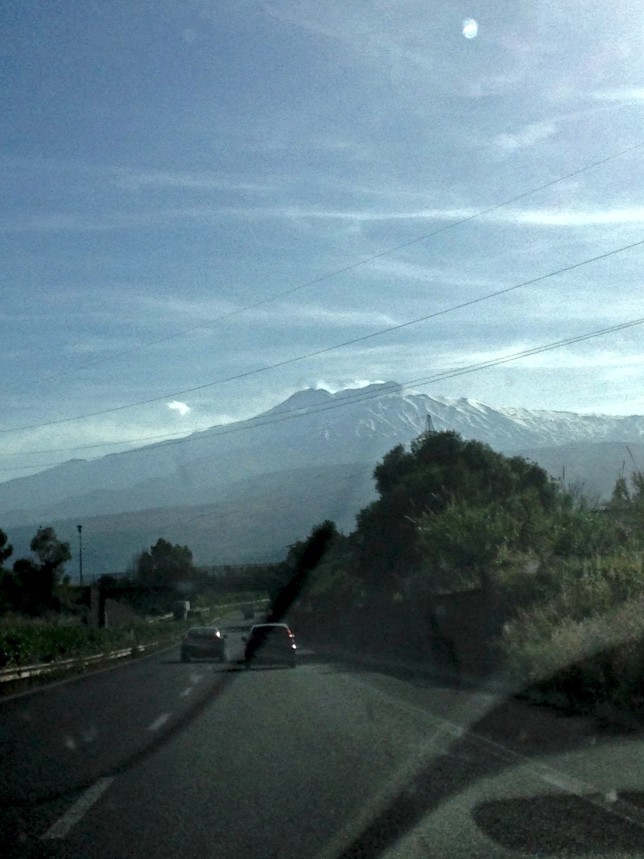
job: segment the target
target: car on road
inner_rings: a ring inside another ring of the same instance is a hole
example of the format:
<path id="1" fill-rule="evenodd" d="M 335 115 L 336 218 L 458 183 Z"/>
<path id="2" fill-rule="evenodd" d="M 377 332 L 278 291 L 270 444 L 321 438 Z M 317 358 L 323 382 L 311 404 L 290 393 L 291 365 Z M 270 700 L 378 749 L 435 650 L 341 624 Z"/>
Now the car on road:
<path id="1" fill-rule="evenodd" d="M 247 668 L 257 663 L 272 664 L 284 664 L 294 668 L 297 664 L 297 647 L 294 634 L 286 623 L 266 623 L 252 625 L 245 647 L 244 662 Z"/>
<path id="2" fill-rule="evenodd" d="M 181 660 L 186 663 L 192 659 L 217 659 L 221 662 L 227 662 L 226 636 L 219 628 L 212 626 L 204 626 L 202 627 L 194 627 L 188 630 L 181 643 Z"/>

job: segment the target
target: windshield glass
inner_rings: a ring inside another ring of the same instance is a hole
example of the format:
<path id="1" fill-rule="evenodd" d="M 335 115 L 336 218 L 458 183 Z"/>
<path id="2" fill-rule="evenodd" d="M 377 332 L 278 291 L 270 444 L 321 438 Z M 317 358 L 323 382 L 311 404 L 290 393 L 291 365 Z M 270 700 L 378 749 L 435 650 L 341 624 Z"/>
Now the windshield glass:
<path id="1" fill-rule="evenodd" d="M 430 0 L 4 0 L 1 5 L 0 260 L 3 345 L 0 427 L 0 841 L 11 855 L 177 856 L 200 852 L 231 857 L 638 855 L 644 842 L 641 727 L 644 716 L 644 420 L 642 326 L 644 19 L 639 4 L 600 0 L 434 1 Z M 267 636 L 281 646 L 260 651 L 249 640 Z"/>

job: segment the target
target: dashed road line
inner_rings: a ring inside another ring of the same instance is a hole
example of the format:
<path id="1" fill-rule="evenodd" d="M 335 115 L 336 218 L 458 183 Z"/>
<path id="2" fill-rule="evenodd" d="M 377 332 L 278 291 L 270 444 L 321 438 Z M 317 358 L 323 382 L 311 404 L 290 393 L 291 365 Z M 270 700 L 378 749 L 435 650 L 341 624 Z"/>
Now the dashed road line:
<path id="1" fill-rule="evenodd" d="M 203 679 L 205 675 L 201 674 L 193 674 L 190 678 L 190 686 L 185 689 L 180 693 L 180 697 L 184 698 L 191 694 L 197 684 Z"/>
<path id="2" fill-rule="evenodd" d="M 100 779 L 92 786 L 86 790 L 64 815 L 51 826 L 41 837 L 42 840 L 60 839 L 64 838 L 75 824 L 79 822 L 92 806 L 96 803 L 109 787 L 114 780 L 114 777 L 105 777 Z"/>
<path id="3" fill-rule="evenodd" d="M 162 727 L 169 719 L 171 714 L 169 713 L 164 713 L 159 716 L 148 728 L 149 731 L 155 731 Z"/>

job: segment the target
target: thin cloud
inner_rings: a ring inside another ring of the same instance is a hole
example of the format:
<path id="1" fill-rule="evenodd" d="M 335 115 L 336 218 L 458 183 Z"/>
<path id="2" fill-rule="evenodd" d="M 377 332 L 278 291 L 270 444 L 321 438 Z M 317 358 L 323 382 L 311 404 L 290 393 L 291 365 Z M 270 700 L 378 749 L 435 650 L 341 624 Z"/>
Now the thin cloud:
<path id="1" fill-rule="evenodd" d="M 382 327 L 398 324 L 399 320 L 387 313 L 362 309 L 336 309 L 319 304 L 300 305 L 292 303 L 276 305 L 266 305 L 248 312 L 239 320 L 243 325 L 252 322 L 263 322 L 268 323 L 277 322 L 281 325 L 287 324 L 319 326 L 342 328 L 351 328 L 355 326 Z"/>
<path id="2" fill-rule="evenodd" d="M 180 226 L 182 222 L 198 221 L 207 222 L 218 221 L 229 216 L 235 209 L 212 207 L 188 207 L 145 210 L 134 212 L 115 211 L 99 214 L 79 211 L 38 213 L 0 221 L 0 232 L 11 233 L 20 233 L 37 232 L 43 233 L 68 232 L 82 233 L 107 232 L 128 229 L 156 227 L 163 228 Z"/>
<path id="3" fill-rule="evenodd" d="M 493 140 L 493 144 L 497 147 L 506 152 L 513 152 L 532 147 L 541 142 L 548 139 L 557 133 L 557 128 L 555 124 L 551 122 L 540 122 L 527 125 L 519 131 L 513 134 L 506 133 L 497 135 Z"/>
<path id="4" fill-rule="evenodd" d="M 492 290 L 498 287 L 498 276 L 488 277 L 474 277 L 462 271 L 456 271 L 448 266 L 438 267 L 418 264 L 391 257 L 384 257 L 366 263 L 364 269 L 370 278 L 375 274 L 390 280 L 394 277 L 396 282 L 405 281 L 417 282 L 429 285 L 438 284 L 442 287 L 471 287 L 486 288 Z"/>
<path id="5" fill-rule="evenodd" d="M 142 293 L 133 297 L 132 301 L 147 315 L 157 319 L 162 317 L 174 321 L 181 319 L 200 322 L 207 326 L 209 320 L 213 320 L 222 315 L 230 313 L 238 309 L 239 305 L 219 297 L 209 298 L 185 298 L 180 295 L 174 296 L 147 294 Z"/>
<path id="6" fill-rule="evenodd" d="M 229 214 L 245 215 L 251 218 L 280 218 L 339 221 L 351 221 L 359 223 L 398 221 L 416 221 L 439 222 L 465 220 L 477 215 L 486 204 L 482 204 L 480 208 L 426 208 L 399 210 L 309 208 L 293 206 L 265 208 L 254 208 L 246 210 L 230 209 Z M 644 219 L 644 207 L 607 208 L 563 211 L 559 209 L 519 209 L 501 208 L 481 216 L 481 220 L 488 224 L 505 224 L 520 223 L 538 226 L 590 226 L 608 224 L 640 224 Z"/>
<path id="7" fill-rule="evenodd" d="M 644 101 L 644 86 L 639 87 L 625 87 L 613 89 L 601 90 L 597 91 L 592 94 L 592 98 L 599 101 L 620 102 L 635 102 Z"/>
<path id="8" fill-rule="evenodd" d="M 401 211 L 392 210 L 384 211 L 361 209 L 340 209 L 297 206 L 276 206 L 274 207 L 258 207 L 243 209 L 230 208 L 227 213 L 252 218 L 279 218 L 296 220 L 301 219 L 347 221 L 364 222 L 398 220 L 457 220 L 469 217 L 476 213 L 476 209 L 424 209 Z"/>
<path id="9" fill-rule="evenodd" d="M 265 193 L 275 191 L 278 187 L 275 182 L 257 182 L 237 179 L 233 177 L 223 176 L 212 173 L 197 173 L 154 171 L 124 171 L 117 174 L 115 181 L 120 188 L 127 190 L 136 191 L 150 187 L 166 189 L 205 191 L 231 191 Z"/>
<path id="10" fill-rule="evenodd" d="M 26 233 L 30 232 L 47 233 L 68 232 L 81 233 L 104 232 L 153 225 L 161 225 L 168 220 L 157 213 L 149 212 L 143 212 L 134 214 L 119 212 L 100 214 L 77 212 L 51 212 L 49 213 L 38 213 L 11 219 L 6 219 L 0 223 L 0 231 L 7 233 Z"/>
<path id="11" fill-rule="evenodd" d="M 220 206 L 185 207 L 135 213 L 116 212 L 92 217 L 82 212 L 39 214 L 0 222 L 0 232 L 98 232 L 147 227 L 163 228 L 198 221 L 205 223 L 221 222 L 225 218 L 235 217 L 247 220 L 290 220 L 294 223 L 312 221 L 344 222 L 356 225 L 374 223 L 409 221 L 442 222 L 465 220 L 477 215 L 486 204 L 476 207 L 393 209 L 388 210 L 326 208 L 287 205 L 242 207 Z M 504 208 L 482 216 L 486 223 L 510 224 L 519 222 L 537 225 L 578 226 L 608 224 L 641 224 L 644 217 L 644 206 L 583 211 L 539 210 L 520 210 Z"/>
<path id="12" fill-rule="evenodd" d="M 546 210 L 508 211 L 504 220 L 528 224 L 536 226 L 554 226 L 569 227 L 611 225 L 635 225 L 644 223 L 644 206 L 624 208 L 582 210 L 568 211 Z"/>

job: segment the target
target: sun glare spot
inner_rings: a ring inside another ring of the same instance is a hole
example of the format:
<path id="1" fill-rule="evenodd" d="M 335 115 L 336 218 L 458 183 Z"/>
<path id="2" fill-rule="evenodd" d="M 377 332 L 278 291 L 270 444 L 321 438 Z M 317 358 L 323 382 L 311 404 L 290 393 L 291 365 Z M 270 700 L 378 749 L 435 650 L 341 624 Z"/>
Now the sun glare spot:
<path id="1" fill-rule="evenodd" d="M 478 31 L 478 25 L 477 21 L 471 18 L 468 18 L 463 21 L 462 32 L 463 36 L 468 39 L 473 39 L 477 37 Z"/>

